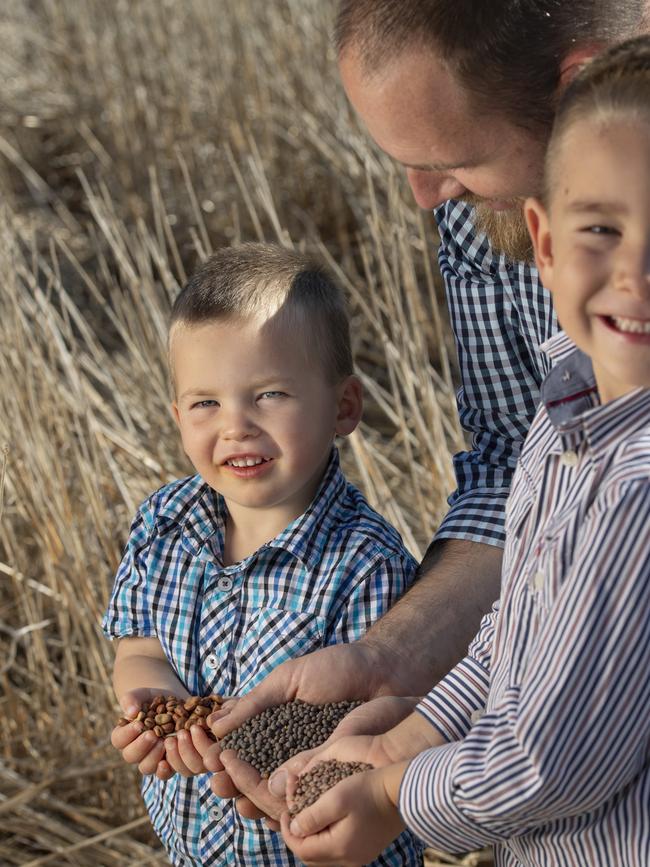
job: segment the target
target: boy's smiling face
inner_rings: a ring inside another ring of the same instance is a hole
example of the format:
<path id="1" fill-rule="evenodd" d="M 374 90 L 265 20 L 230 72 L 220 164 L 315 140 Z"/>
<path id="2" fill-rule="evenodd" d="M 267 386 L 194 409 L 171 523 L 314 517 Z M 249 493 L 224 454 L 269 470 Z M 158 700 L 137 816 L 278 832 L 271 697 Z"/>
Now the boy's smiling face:
<path id="1" fill-rule="evenodd" d="M 219 320 L 197 325 L 176 324 L 171 333 L 170 352 L 174 374 L 176 398 L 172 408 L 187 456 L 205 481 L 224 496 L 232 516 L 243 515 L 243 510 L 265 510 L 273 513 L 273 524 L 281 529 L 305 511 L 316 493 L 329 457 L 335 434 L 347 435 L 357 426 L 361 412 L 360 382 L 353 376 L 336 386 L 328 383 L 322 364 L 308 362 L 303 337 L 290 333 L 286 326 L 261 327 L 255 320 Z"/>
<path id="2" fill-rule="evenodd" d="M 614 118 L 607 124 L 588 118 L 574 123 L 560 142 L 552 170 L 549 213 L 534 199 L 527 202 L 526 213 L 543 282 L 551 290 L 560 325 L 580 348 L 591 357 L 602 401 L 609 401 L 639 387 L 650 387 L 650 123 Z"/>

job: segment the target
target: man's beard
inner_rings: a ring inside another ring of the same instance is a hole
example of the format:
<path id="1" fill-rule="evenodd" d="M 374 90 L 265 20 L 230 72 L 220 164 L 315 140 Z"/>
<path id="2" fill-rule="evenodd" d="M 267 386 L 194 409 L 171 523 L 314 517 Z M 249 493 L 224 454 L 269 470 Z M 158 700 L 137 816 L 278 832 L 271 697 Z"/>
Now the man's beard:
<path id="1" fill-rule="evenodd" d="M 475 211 L 475 226 L 478 231 L 486 234 L 493 249 L 498 253 L 502 253 L 512 260 L 530 262 L 534 260 L 532 244 L 523 213 L 523 199 L 512 199 L 513 207 L 509 209 L 497 211 L 489 207 L 481 198 L 471 195 L 462 196 L 462 200 L 473 206 Z"/>

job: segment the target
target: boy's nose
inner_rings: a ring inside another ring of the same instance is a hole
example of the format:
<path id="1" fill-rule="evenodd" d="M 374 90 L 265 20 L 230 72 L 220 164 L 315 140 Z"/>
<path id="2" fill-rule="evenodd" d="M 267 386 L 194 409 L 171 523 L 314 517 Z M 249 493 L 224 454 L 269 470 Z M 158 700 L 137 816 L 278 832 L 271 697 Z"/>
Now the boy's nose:
<path id="1" fill-rule="evenodd" d="M 220 435 L 222 439 L 239 441 L 253 437 L 259 433 L 259 429 L 255 424 L 248 413 L 240 410 L 233 410 L 222 415 Z"/>
<path id="2" fill-rule="evenodd" d="M 650 239 L 648 243 L 634 249 L 628 246 L 625 251 L 621 250 L 621 255 L 615 277 L 616 288 L 644 300 L 650 300 Z"/>

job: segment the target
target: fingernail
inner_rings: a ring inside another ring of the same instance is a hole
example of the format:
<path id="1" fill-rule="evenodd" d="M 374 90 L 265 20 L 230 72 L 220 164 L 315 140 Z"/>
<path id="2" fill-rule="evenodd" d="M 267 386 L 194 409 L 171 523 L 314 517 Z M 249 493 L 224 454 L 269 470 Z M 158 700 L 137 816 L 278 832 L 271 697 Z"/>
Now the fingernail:
<path id="1" fill-rule="evenodd" d="M 289 831 L 295 836 L 303 837 L 303 833 L 299 823 L 297 819 L 293 819 L 290 825 Z"/>
<path id="2" fill-rule="evenodd" d="M 272 794 L 278 797 L 285 796 L 287 781 L 288 776 L 286 770 L 279 770 L 274 772 L 269 779 L 268 786 L 269 789 Z"/>
<path id="3" fill-rule="evenodd" d="M 134 730 L 140 733 L 144 731 L 144 727 L 142 723 L 138 721 L 139 722 L 134 722 L 132 723 Z"/>
<path id="4" fill-rule="evenodd" d="M 208 725 L 210 726 L 226 716 L 230 713 L 230 709 L 223 709 L 210 714 L 209 714 L 206 720 Z"/>

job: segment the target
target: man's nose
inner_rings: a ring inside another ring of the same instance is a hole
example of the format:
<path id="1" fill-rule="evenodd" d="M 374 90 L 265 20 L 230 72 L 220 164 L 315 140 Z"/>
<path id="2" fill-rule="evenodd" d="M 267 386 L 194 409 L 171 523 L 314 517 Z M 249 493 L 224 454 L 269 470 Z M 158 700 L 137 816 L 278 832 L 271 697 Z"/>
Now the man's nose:
<path id="1" fill-rule="evenodd" d="M 450 199 L 457 198 L 468 192 L 465 187 L 453 178 L 433 171 L 427 171 L 415 169 L 407 169 L 407 178 L 418 206 L 424 209 L 431 209 Z"/>

